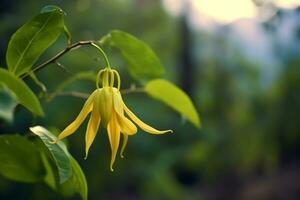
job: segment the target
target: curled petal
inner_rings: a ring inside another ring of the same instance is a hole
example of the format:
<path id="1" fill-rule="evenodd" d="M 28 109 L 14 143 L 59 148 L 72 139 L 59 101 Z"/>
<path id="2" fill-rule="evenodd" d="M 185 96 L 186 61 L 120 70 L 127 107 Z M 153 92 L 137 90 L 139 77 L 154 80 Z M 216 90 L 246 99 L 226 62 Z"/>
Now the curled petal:
<path id="1" fill-rule="evenodd" d="M 94 140 L 98 130 L 101 118 L 100 117 L 98 106 L 98 97 L 96 94 L 94 104 L 93 103 L 93 108 L 88 124 L 85 137 L 86 147 L 85 152 L 86 150 L 86 154 L 85 159 L 87 158 L 90 147 L 92 144 Z"/>
<path id="2" fill-rule="evenodd" d="M 115 161 L 116 156 L 119 145 L 120 139 L 120 128 L 117 122 L 116 115 L 116 113 L 112 112 L 111 120 L 110 121 L 107 126 L 107 130 L 110 143 L 111 147 L 112 154 L 111 157 L 110 170 L 113 171 L 113 165 Z"/>
<path id="3" fill-rule="evenodd" d="M 115 88 L 113 88 L 113 97 L 114 109 L 119 116 L 120 116 L 124 115 L 123 104 L 124 104 L 122 98 L 122 97 L 119 91 Z"/>
<path id="4" fill-rule="evenodd" d="M 122 147 L 120 153 L 121 158 L 124 158 L 124 153 L 128 140 L 128 135 L 127 134 L 123 134 L 123 142 Z"/>
<path id="5" fill-rule="evenodd" d="M 121 130 L 122 133 L 130 135 L 136 134 L 137 130 L 136 126 L 127 118 L 124 116 L 123 103 L 124 105 L 120 92 L 115 88 L 113 88 L 113 98 L 114 110 L 115 110 L 119 126 L 120 126 Z"/>
<path id="6" fill-rule="evenodd" d="M 161 131 L 154 128 L 141 121 L 133 112 L 129 110 L 125 104 L 123 102 L 123 106 L 125 111 L 128 115 L 140 128 L 146 132 L 153 134 L 163 134 L 169 132 L 174 132 L 171 130 L 165 130 Z"/>
<path id="7" fill-rule="evenodd" d="M 98 91 L 96 91 L 92 93 L 85 103 L 82 109 L 76 119 L 60 133 L 58 137 L 58 140 L 60 140 L 70 135 L 76 131 L 81 124 L 92 109 L 93 105 L 94 97 L 97 92 Z"/>
<path id="8" fill-rule="evenodd" d="M 133 135 L 136 134 L 137 130 L 137 127 L 127 118 L 123 115 L 124 116 L 120 116 L 117 114 L 118 116 L 117 117 L 118 123 L 120 127 L 122 133 L 129 135 Z"/>

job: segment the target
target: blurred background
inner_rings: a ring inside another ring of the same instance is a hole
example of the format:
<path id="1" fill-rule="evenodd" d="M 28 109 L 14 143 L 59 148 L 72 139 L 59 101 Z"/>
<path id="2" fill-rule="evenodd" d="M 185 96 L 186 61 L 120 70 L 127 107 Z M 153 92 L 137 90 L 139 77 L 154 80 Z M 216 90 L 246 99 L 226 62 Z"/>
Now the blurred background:
<path id="1" fill-rule="evenodd" d="M 176 133 L 172 135 L 152 136 L 141 131 L 134 137 L 130 137 L 124 159 L 117 158 L 114 172 L 109 172 L 110 152 L 106 131 L 102 128 L 91 149 L 88 160 L 84 160 L 84 134 L 86 125 L 82 125 L 79 131 L 68 139 L 69 150 L 83 168 L 88 182 L 90 199 L 197 200 L 239 199 L 244 200 L 293 200 L 300 199 L 300 128 L 298 115 L 300 110 L 300 0 L 226 0 L 87 0 L 62 1 L 18 0 L 0 0 L 0 64 L 5 67 L 5 53 L 10 36 L 24 23 L 38 13 L 43 6 L 50 4 L 58 5 L 66 12 L 65 21 L 73 37 L 73 41 L 92 39 L 99 39 L 111 30 L 118 29 L 129 32 L 149 44 L 155 51 L 166 68 L 165 78 L 173 81 L 187 92 L 193 100 L 202 120 L 202 130 L 196 129 L 177 114 L 161 103 L 151 99 L 145 94 L 129 94 L 124 96 L 124 100 L 132 110 L 146 122 L 160 129 L 173 129 Z M 13 133 L 28 134 L 28 126 L 39 124 L 54 129 L 61 130 L 73 120 L 81 108 L 84 99 L 67 96 L 58 96 L 51 101 L 42 101 L 47 117 L 35 120 L 24 108 L 17 108 L 13 124 L 1 122 L 0 133 Z M 60 62 L 64 68 L 52 65 L 39 72 L 38 77 L 46 86 L 50 94 L 65 79 L 81 71 L 95 71 L 104 64 L 93 48 L 84 47 L 66 55 Z M 79 199 L 79 197 L 64 197 L 54 192 L 44 184 L 27 184 L 12 182 L 0 176 L 0 199 Z M 117 51 L 107 50 L 112 63 L 119 71 L 122 77 L 122 88 L 128 88 L 134 81 L 130 77 Z M 94 88 L 93 81 L 76 81 L 65 89 L 69 91 L 91 92 Z M 57 44 L 53 45 L 38 62 L 42 62 L 66 46 L 66 39 L 62 36 Z M 30 86 L 38 93 L 41 89 L 29 81 Z"/>

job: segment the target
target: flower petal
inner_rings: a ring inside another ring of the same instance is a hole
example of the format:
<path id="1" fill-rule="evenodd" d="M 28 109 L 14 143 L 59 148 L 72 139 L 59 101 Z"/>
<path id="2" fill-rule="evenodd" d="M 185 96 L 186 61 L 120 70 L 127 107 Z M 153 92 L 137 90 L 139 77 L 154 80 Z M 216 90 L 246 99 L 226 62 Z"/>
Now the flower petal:
<path id="1" fill-rule="evenodd" d="M 128 140 L 128 135 L 127 134 L 123 134 L 123 142 L 122 147 L 120 153 L 121 158 L 124 158 L 124 151 L 126 147 Z"/>
<path id="2" fill-rule="evenodd" d="M 114 109 L 117 115 L 117 117 L 118 123 L 121 129 L 121 132 L 125 134 L 132 135 L 136 134 L 137 130 L 136 126 L 127 118 L 124 116 L 123 103 L 124 105 L 120 92 L 115 88 L 113 88 L 113 99 Z"/>
<path id="3" fill-rule="evenodd" d="M 113 165 L 115 161 L 116 156 L 119 145 L 120 139 L 120 128 L 117 122 L 116 115 L 115 111 L 114 113 L 113 111 L 112 114 L 110 122 L 108 123 L 107 130 L 110 143 L 111 147 L 112 154 L 111 157 L 110 170 L 113 171 Z"/>
<path id="4" fill-rule="evenodd" d="M 125 111 L 128 115 L 140 128 L 146 132 L 153 134 L 163 134 L 169 132 L 174 132 L 171 130 L 165 130 L 161 131 L 154 128 L 141 121 L 133 112 L 129 110 L 125 104 L 123 102 L 123 106 Z"/>
<path id="5" fill-rule="evenodd" d="M 58 137 L 58 140 L 60 140 L 70 135 L 76 131 L 81 124 L 92 109 L 93 105 L 94 97 L 97 91 L 94 91 L 89 97 L 85 103 L 82 109 L 76 119 L 60 133 Z"/>
<path id="6" fill-rule="evenodd" d="M 100 117 L 98 105 L 98 95 L 96 95 L 95 98 L 94 105 L 93 103 L 93 108 L 88 124 L 85 137 L 86 147 L 85 152 L 86 150 L 86 154 L 85 159 L 87 158 L 90 147 L 92 144 L 94 140 L 98 130 L 101 118 Z"/>
<path id="7" fill-rule="evenodd" d="M 120 127 L 122 133 L 129 135 L 133 135 L 137 133 L 137 127 L 127 118 L 123 115 L 124 116 L 121 116 L 117 114 L 117 117 L 118 123 Z"/>
<path id="8" fill-rule="evenodd" d="M 123 103 L 124 105 L 122 98 L 122 97 L 119 91 L 115 88 L 113 88 L 113 99 L 114 109 L 118 115 L 122 116 L 123 114 L 124 116 Z"/>

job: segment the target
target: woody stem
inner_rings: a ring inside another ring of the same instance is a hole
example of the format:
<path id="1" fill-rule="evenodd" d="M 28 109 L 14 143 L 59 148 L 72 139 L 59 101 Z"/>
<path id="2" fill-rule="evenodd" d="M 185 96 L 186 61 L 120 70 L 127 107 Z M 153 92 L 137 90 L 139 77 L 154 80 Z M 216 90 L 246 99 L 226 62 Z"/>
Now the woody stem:
<path id="1" fill-rule="evenodd" d="M 34 72 L 36 72 L 46 67 L 48 65 L 57 62 L 57 60 L 70 51 L 79 47 L 87 45 L 91 45 L 97 48 L 103 56 L 108 67 L 110 67 L 110 65 L 107 57 L 103 50 L 97 45 L 94 43 L 97 41 L 89 40 L 87 41 L 80 41 L 76 43 L 69 45 L 64 49 L 54 56 L 43 63 L 39 65 L 31 71 Z M 23 79 L 29 76 L 29 73 L 27 73 L 20 77 Z"/>

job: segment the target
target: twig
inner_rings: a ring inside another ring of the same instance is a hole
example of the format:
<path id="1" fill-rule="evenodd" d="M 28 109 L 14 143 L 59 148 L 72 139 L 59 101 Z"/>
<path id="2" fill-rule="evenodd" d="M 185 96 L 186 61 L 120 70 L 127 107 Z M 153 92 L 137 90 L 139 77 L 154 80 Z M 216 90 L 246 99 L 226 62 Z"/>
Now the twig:
<path id="1" fill-rule="evenodd" d="M 54 63 L 61 57 L 68 52 L 81 46 L 86 45 L 91 45 L 96 42 L 95 41 L 90 40 L 86 41 L 80 41 L 71 45 L 67 46 L 64 50 L 61 51 L 53 57 L 43 63 L 39 65 L 31 71 L 35 72 L 38 71 L 42 69 L 48 65 L 52 63 Z M 29 76 L 29 74 L 24 74 L 21 78 L 23 79 Z"/>
<path id="2" fill-rule="evenodd" d="M 145 89 L 141 87 L 136 88 L 138 87 L 129 87 L 131 88 L 124 89 L 120 91 L 122 95 L 123 94 L 128 94 L 132 93 L 145 92 Z"/>
<path id="3" fill-rule="evenodd" d="M 55 96 L 71 96 L 81 98 L 87 99 L 90 95 L 91 94 L 74 91 L 71 91 L 69 92 L 61 92 L 56 94 Z"/>

